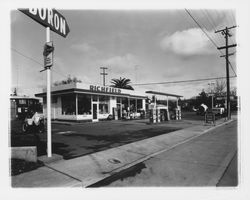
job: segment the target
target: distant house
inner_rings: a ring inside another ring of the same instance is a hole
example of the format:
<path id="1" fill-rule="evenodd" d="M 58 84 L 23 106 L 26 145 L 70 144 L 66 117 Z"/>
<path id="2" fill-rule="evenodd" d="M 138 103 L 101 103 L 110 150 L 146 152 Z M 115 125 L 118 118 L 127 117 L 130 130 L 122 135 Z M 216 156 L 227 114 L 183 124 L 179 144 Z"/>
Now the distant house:
<path id="1" fill-rule="evenodd" d="M 39 103 L 39 98 L 32 98 L 27 96 L 23 96 L 14 95 L 10 96 L 10 115 L 11 119 L 24 119 L 29 109 L 32 109 L 37 111 L 41 111 L 42 109 L 41 103 Z"/>

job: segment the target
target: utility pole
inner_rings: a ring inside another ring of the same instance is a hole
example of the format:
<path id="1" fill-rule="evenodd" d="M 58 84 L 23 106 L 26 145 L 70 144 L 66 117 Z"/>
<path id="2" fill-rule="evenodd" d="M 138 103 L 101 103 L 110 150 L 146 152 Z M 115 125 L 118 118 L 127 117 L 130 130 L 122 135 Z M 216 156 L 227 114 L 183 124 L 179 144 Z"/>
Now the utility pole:
<path id="1" fill-rule="evenodd" d="M 109 74 L 105 73 L 105 70 L 109 68 L 106 67 L 100 67 L 100 69 L 104 70 L 102 71 L 104 72 L 99 74 L 103 75 L 103 86 L 105 86 L 105 76 Z"/>
<path id="2" fill-rule="evenodd" d="M 233 54 L 229 54 L 228 51 L 229 47 L 230 48 L 238 46 L 236 44 L 228 45 L 228 37 L 229 37 L 233 36 L 229 33 L 229 29 L 237 28 L 235 27 L 237 26 L 233 26 L 231 27 L 227 27 L 224 29 L 215 31 L 215 33 L 221 32 L 222 36 L 223 34 L 225 38 L 225 46 L 219 47 L 217 48 L 218 50 L 225 49 L 225 55 L 224 55 L 220 57 L 225 57 L 226 61 L 226 71 L 227 87 L 227 119 L 229 120 L 231 119 L 230 102 L 230 88 L 229 71 L 229 56 Z"/>

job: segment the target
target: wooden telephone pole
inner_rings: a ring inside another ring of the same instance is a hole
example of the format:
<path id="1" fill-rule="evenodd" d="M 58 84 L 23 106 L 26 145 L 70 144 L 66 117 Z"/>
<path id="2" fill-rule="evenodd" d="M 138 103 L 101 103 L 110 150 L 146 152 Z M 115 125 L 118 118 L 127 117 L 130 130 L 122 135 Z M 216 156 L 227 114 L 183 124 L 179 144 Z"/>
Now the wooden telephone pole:
<path id="1" fill-rule="evenodd" d="M 229 47 L 230 48 L 238 46 L 236 44 L 228 45 L 228 37 L 229 37 L 233 36 L 229 33 L 229 29 L 236 28 L 236 26 L 231 26 L 233 27 L 227 27 L 224 29 L 215 31 L 215 33 L 221 32 L 224 36 L 225 38 L 225 46 L 220 47 L 216 48 L 219 50 L 224 49 L 226 50 L 225 55 L 224 55 L 220 57 L 225 57 L 226 61 L 226 71 L 227 87 L 227 119 L 229 120 L 231 119 L 230 102 L 230 88 L 229 71 L 229 56 L 234 55 L 228 52 Z"/>

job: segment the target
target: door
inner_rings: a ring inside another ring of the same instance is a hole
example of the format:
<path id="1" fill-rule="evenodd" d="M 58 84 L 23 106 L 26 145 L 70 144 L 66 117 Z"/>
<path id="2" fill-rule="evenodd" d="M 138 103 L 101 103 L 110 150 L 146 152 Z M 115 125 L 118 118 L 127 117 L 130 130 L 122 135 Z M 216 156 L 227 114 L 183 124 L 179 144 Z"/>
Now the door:
<path id="1" fill-rule="evenodd" d="M 98 107 L 97 103 L 93 103 L 92 105 L 92 109 L 93 113 L 92 111 L 93 115 L 93 120 L 91 121 L 95 122 L 93 121 L 98 121 Z"/>
<path id="2" fill-rule="evenodd" d="M 122 115 L 121 110 L 121 104 L 119 103 L 117 103 L 117 111 L 118 119 L 121 119 L 121 113 Z"/>

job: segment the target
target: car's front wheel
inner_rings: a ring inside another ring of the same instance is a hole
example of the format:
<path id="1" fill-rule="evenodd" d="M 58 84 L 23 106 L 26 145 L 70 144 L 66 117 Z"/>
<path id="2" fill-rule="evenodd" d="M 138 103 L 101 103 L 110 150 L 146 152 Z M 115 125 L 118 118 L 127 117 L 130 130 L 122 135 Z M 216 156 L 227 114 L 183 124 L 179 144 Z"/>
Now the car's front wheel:
<path id="1" fill-rule="evenodd" d="M 28 129 L 28 124 L 26 123 L 25 122 L 22 126 L 22 131 L 25 133 L 27 133 Z"/>

